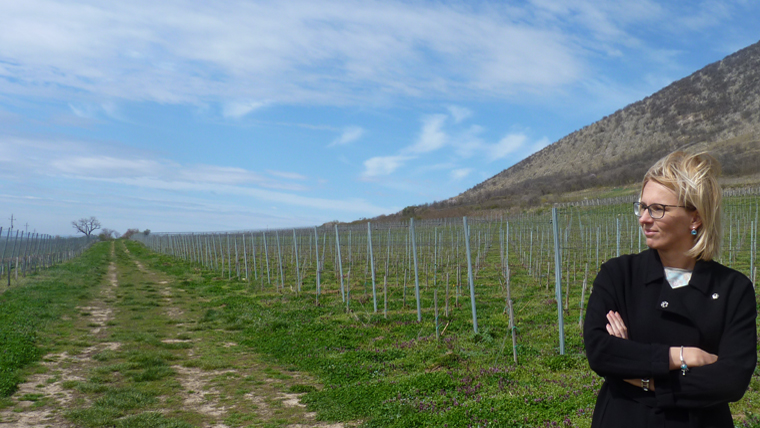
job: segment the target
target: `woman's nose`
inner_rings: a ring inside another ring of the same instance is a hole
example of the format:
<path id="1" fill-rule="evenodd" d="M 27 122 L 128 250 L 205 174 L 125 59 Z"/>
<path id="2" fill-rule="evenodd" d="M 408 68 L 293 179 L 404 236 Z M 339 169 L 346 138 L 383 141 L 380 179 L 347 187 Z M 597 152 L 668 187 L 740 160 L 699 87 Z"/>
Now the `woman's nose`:
<path id="1" fill-rule="evenodd" d="M 638 219 L 640 224 L 644 224 L 652 222 L 653 220 L 649 214 L 649 210 L 647 209 L 643 209 Z"/>

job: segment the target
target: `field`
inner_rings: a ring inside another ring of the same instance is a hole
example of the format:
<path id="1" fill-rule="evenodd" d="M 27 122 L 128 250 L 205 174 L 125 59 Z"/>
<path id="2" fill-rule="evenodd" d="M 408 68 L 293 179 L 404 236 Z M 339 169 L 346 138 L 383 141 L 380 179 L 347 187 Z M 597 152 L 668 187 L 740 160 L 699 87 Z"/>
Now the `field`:
<path id="1" fill-rule="evenodd" d="M 643 249 L 629 201 L 621 198 L 605 204 L 586 204 L 559 209 L 554 220 L 549 210 L 508 218 L 492 218 L 464 219 L 255 232 L 195 235 L 136 235 L 141 242 L 119 240 L 99 244 L 80 257 L 35 276 L 2 293 L 4 352 L 0 422 L 20 424 L 26 414 L 35 414 L 52 426 L 176 427 L 195 426 L 354 426 L 375 427 L 448 426 L 497 427 L 588 426 L 601 379 L 587 367 L 579 322 L 599 263 L 613 256 Z M 723 262 L 754 278 L 758 199 L 750 194 L 726 198 Z M 757 416 L 760 382 L 757 371 L 744 398 L 731 406 L 737 426 L 760 427 Z M 31 291 L 56 304 L 49 312 L 23 300 Z"/>

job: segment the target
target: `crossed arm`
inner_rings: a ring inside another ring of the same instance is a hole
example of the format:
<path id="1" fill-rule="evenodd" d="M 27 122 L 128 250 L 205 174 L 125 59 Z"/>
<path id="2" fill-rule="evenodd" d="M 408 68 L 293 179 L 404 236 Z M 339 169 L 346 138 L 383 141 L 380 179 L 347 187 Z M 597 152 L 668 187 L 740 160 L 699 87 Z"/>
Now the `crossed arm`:
<path id="1" fill-rule="evenodd" d="M 689 368 L 699 367 L 715 363 L 718 359 L 717 355 L 709 353 L 697 347 L 683 347 L 683 357 L 685 362 Z M 607 316 L 608 323 L 606 326 L 608 333 L 612 336 L 628 340 L 628 335 L 627 329 L 619 313 L 614 311 L 608 311 Z M 681 365 L 680 358 L 681 347 L 669 347 L 669 366 L 670 370 L 674 370 L 679 369 Z M 642 379 L 624 379 L 624 381 L 638 387 L 642 386 Z M 655 387 L 654 379 L 650 379 L 648 389 L 654 391 Z"/>

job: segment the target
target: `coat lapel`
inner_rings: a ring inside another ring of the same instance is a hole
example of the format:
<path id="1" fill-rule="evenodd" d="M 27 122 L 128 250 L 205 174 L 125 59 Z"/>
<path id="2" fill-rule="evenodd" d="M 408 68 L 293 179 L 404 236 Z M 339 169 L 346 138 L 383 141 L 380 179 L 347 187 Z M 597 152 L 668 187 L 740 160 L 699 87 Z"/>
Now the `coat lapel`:
<path id="1" fill-rule="evenodd" d="M 709 269 L 706 269 L 705 262 L 698 262 L 694 269 L 690 283 L 685 288 L 673 289 L 665 278 L 664 269 L 658 254 L 655 250 L 649 250 L 645 260 L 645 270 L 646 274 L 645 283 L 647 287 L 655 287 L 659 289 L 659 294 L 657 299 L 653 303 L 655 306 L 655 310 L 671 314 L 676 314 L 694 322 L 692 314 L 685 302 L 687 302 L 687 295 L 697 289 L 703 293 L 707 292 L 710 277 L 709 273 Z"/>

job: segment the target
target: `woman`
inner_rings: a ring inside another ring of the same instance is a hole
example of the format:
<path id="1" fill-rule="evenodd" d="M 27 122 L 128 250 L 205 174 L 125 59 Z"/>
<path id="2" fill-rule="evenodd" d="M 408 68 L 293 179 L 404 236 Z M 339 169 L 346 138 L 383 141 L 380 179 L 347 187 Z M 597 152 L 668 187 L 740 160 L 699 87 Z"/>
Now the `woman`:
<path id="1" fill-rule="evenodd" d="M 745 392 L 756 364 L 756 306 L 753 286 L 747 277 L 712 260 L 719 253 L 721 190 L 717 182 L 718 164 L 710 155 L 675 152 L 658 161 L 644 176 L 639 202 L 633 205 L 649 249 L 639 254 L 617 257 L 603 264 L 595 281 L 584 326 L 584 340 L 590 367 L 605 379 L 597 400 L 591 427 L 734 427 L 728 403 L 739 400 Z"/>

